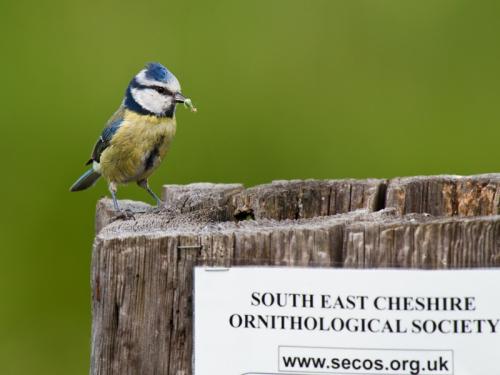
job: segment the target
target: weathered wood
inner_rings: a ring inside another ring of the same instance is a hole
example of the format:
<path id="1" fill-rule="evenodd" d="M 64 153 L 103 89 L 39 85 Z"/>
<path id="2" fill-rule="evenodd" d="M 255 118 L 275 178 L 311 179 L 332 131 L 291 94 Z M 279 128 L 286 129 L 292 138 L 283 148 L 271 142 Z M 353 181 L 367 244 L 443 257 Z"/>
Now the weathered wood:
<path id="1" fill-rule="evenodd" d="M 278 220 L 308 218 L 338 214 L 364 208 L 370 211 L 376 211 L 380 209 L 383 202 L 387 181 L 378 179 L 360 180 L 308 180 L 274 181 L 270 184 L 262 185 L 245 190 L 234 196 L 233 200 L 238 212 L 247 212 L 256 219 L 268 218 Z"/>
<path id="2" fill-rule="evenodd" d="M 97 203 L 96 211 L 95 228 L 95 232 L 99 233 L 101 229 L 107 225 L 114 220 L 117 215 L 110 200 L 102 199 Z M 145 213 L 150 211 L 152 207 L 148 204 L 142 202 L 138 202 L 129 200 L 120 200 L 120 207 L 125 210 L 133 214 L 141 213 Z"/>
<path id="3" fill-rule="evenodd" d="M 177 210 L 182 213 L 197 211 L 205 209 L 219 209 L 219 221 L 231 220 L 235 210 L 232 200 L 233 197 L 244 190 L 243 184 L 224 184 L 202 183 L 196 183 L 188 185 L 165 185 L 163 190 L 164 204 L 166 208 Z"/>
<path id="4" fill-rule="evenodd" d="M 269 265 L 335 267 L 398 267 L 421 268 L 496 267 L 500 264 L 500 220 L 496 190 L 500 175 L 487 175 L 460 178 L 439 176 L 388 180 L 305 181 L 277 182 L 245 190 L 239 185 L 196 184 L 184 186 L 165 186 L 164 193 L 166 207 L 160 210 L 128 202 L 128 208 L 135 212 L 135 220 L 114 220 L 110 200 L 99 201 L 97 213 L 98 232 L 94 245 L 92 264 L 92 301 L 93 317 L 91 374 L 192 374 L 192 270 L 194 265 Z"/>
<path id="5" fill-rule="evenodd" d="M 500 213 L 500 174 L 485 174 L 473 176 L 444 176 L 399 178 L 391 180 L 388 186 L 387 199 L 387 207 L 396 207 L 401 214 L 412 213 L 428 213 L 435 216 L 468 216 L 495 215 Z"/>

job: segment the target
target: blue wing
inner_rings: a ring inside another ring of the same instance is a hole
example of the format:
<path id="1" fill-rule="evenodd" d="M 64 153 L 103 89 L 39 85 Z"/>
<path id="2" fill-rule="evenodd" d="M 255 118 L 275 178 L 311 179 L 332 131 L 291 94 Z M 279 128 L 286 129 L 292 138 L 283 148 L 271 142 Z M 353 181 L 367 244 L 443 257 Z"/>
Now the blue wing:
<path id="1" fill-rule="evenodd" d="M 122 124 L 124 116 L 125 109 L 122 105 L 118 110 L 109 120 L 101 135 L 96 143 L 92 152 L 91 158 L 86 164 L 86 165 L 90 164 L 94 162 L 100 162 L 100 158 L 102 153 L 109 145 L 111 140 L 116 132 Z"/>

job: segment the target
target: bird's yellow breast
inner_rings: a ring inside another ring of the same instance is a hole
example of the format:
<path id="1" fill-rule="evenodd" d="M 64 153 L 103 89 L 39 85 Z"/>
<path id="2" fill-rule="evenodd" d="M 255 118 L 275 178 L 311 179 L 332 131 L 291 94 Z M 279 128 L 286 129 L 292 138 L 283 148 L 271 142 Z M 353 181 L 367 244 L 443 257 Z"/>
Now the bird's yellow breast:
<path id="1" fill-rule="evenodd" d="M 119 183 L 126 183 L 132 181 L 137 181 L 149 177 L 158 166 L 168 150 L 176 131 L 176 123 L 175 118 L 162 118 L 151 116 L 139 115 L 126 109 L 123 122 L 112 138 L 109 147 L 103 151 L 100 161 L 100 169 L 103 176 L 109 181 Z"/>

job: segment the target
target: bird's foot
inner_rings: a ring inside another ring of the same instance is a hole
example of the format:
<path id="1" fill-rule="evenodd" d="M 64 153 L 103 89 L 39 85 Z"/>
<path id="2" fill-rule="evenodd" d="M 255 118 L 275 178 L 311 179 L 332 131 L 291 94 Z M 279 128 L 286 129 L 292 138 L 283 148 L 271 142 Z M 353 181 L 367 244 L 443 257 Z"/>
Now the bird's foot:
<path id="1" fill-rule="evenodd" d="M 152 207 L 150 212 L 156 214 L 166 211 L 166 207 L 162 204 L 159 204 L 154 207 Z"/>
<path id="2" fill-rule="evenodd" d="M 116 215 L 113 217 L 113 221 L 118 220 L 135 220 L 135 218 L 134 213 L 129 209 L 125 209 L 127 210 L 122 210 L 118 211 Z"/>

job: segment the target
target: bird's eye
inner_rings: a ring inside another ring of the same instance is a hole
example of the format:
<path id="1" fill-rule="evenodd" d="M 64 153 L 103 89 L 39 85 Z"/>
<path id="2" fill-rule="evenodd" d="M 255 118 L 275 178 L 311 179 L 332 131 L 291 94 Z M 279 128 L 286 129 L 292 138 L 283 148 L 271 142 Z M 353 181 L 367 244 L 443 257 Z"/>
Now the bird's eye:
<path id="1" fill-rule="evenodd" d="M 171 94 L 171 92 L 167 89 L 165 87 L 157 86 L 153 86 L 152 88 L 159 93 L 164 95 L 167 94 Z"/>

